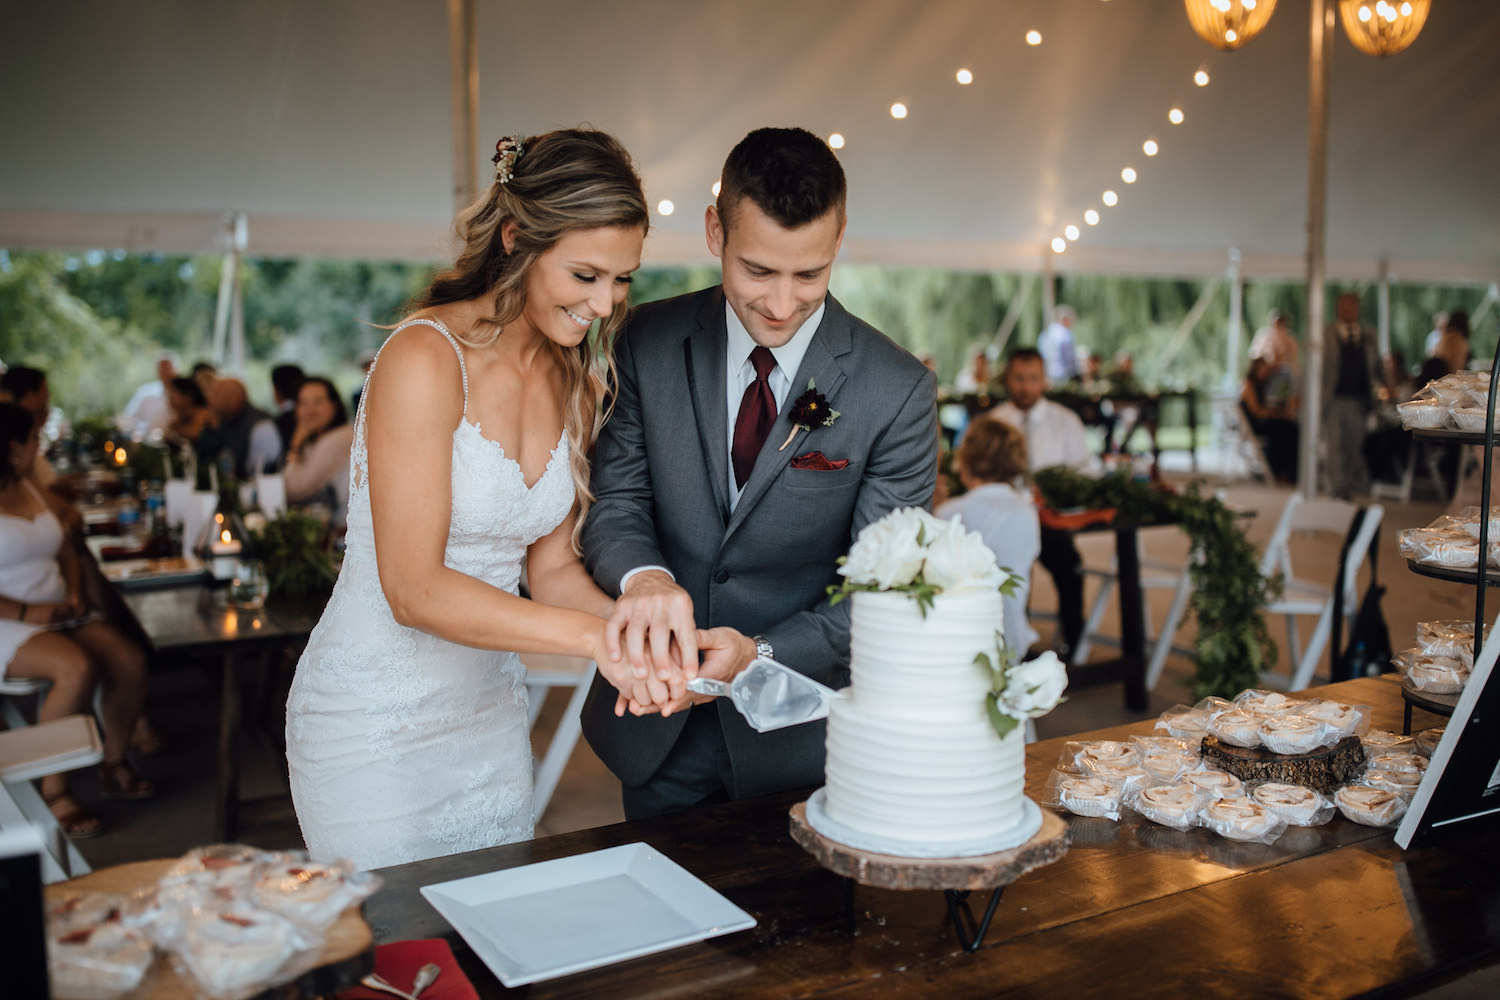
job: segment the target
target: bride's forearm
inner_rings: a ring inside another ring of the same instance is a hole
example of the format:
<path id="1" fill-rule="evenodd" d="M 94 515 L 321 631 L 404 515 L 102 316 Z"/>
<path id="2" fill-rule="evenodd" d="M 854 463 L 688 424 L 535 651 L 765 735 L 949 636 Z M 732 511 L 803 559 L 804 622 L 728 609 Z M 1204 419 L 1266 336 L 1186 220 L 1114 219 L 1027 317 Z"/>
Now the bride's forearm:
<path id="1" fill-rule="evenodd" d="M 540 603 L 586 612 L 606 619 L 613 611 L 614 601 L 601 590 L 579 561 L 575 561 L 561 567 L 529 577 L 528 581 L 532 598 Z"/>
<path id="2" fill-rule="evenodd" d="M 582 656 L 595 660 L 604 655 L 602 617 L 583 610 L 550 605 L 516 596 L 451 568 L 444 567 L 429 574 L 400 573 L 400 579 L 389 579 L 382 573 L 382 588 L 396 622 L 460 644 L 489 649 Z"/>

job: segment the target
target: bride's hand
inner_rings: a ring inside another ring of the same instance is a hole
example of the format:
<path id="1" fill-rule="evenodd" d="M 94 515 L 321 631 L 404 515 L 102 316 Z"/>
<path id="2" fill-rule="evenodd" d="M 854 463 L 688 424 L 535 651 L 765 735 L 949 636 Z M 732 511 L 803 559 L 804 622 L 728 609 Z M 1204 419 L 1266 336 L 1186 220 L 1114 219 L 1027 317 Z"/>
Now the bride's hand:
<path id="1" fill-rule="evenodd" d="M 637 679 L 667 683 L 677 687 L 696 674 L 698 656 L 692 599 L 666 572 L 646 570 L 632 576 L 607 622 L 605 635 L 610 657 L 627 659 Z"/>
<path id="2" fill-rule="evenodd" d="M 696 630 L 697 647 L 703 653 L 704 659 L 697 672 L 697 676 L 730 682 L 756 658 L 755 642 L 733 628 L 720 627 L 709 630 Z M 647 702 L 635 697 L 628 697 L 622 692 L 617 699 L 616 715 L 621 716 L 627 711 L 636 716 L 651 714 L 670 715 L 693 705 L 705 704 L 715 696 L 698 694 L 685 689 L 666 703 L 653 701 Z"/>

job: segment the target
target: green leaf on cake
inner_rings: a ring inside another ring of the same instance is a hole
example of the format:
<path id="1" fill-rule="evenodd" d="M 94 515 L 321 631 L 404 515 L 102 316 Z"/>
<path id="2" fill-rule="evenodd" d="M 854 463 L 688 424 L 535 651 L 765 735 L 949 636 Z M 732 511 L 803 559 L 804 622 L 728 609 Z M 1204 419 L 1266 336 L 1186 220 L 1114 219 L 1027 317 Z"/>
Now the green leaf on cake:
<path id="1" fill-rule="evenodd" d="M 1001 711 L 999 704 L 999 694 L 992 691 L 986 695 L 987 713 L 992 726 L 999 737 L 1003 739 L 1007 736 L 1019 725 L 1019 721 Z"/>

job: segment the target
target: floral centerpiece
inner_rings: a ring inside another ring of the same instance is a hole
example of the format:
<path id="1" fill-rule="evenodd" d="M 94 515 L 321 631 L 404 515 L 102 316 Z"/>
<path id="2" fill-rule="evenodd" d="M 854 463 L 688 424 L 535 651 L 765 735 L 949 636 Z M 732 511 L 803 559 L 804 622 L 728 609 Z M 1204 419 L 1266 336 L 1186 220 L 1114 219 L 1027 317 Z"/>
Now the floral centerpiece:
<path id="1" fill-rule="evenodd" d="M 863 528 L 847 556 L 839 560 L 843 584 L 828 587 L 833 605 L 856 592 L 899 592 L 909 594 L 925 617 L 939 595 L 997 590 L 1005 596 L 1013 593 L 1020 579 L 1013 571 L 999 566 L 995 556 L 978 532 L 967 532 L 959 520 L 944 520 L 918 508 L 901 508 Z M 1019 664 L 998 630 L 994 656 L 982 651 L 975 658 L 976 667 L 987 672 L 991 683 L 986 698 L 989 720 L 1002 739 L 1026 719 L 1044 716 L 1060 703 L 1067 683 L 1065 666 L 1051 650 L 1030 661 Z"/>

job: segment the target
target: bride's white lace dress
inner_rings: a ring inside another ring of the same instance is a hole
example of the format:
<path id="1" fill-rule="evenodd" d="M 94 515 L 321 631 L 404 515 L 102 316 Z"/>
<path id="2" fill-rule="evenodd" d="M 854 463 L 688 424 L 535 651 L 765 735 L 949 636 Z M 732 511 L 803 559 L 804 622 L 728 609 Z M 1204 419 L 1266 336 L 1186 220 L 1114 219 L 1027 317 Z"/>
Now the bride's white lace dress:
<path id="1" fill-rule="evenodd" d="M 355 860 L 362 869 L 379 867 L 531 838 L 533 828 L 533 780 L 524 668 L 516 654 L 463 646 L 396 623 L 379 583 L 366 470 L 367 453 L 362 406 L 352 451 L 346 556 L 335 589 L 298 665 L 287 707 L 287 749 L 294 806 L 310 852 Z M 469 422 L 467 368 L 463 369 L 465 410 L 452 438 L 452 514 L 444 564 L 515 594 L 527 548 L 562 522 L 575 501 L 565 433 L 540 478 L 528 488 L 519 465 Z M 435 321 L 415 320 L 398 327 L 392 338 L 417 322 L 438 329 L 463 356 L 451 334 Z"/>

